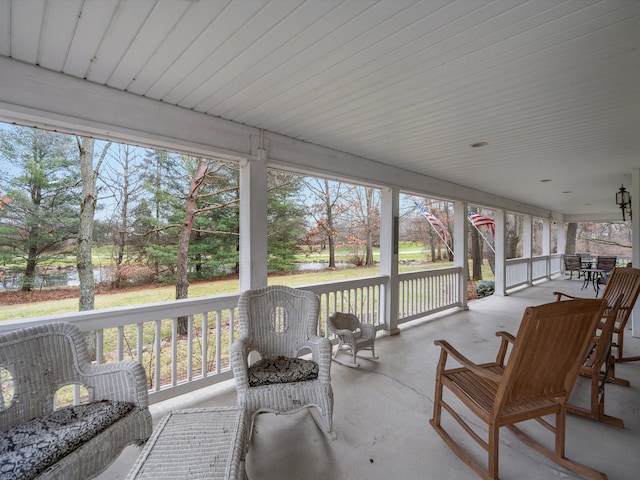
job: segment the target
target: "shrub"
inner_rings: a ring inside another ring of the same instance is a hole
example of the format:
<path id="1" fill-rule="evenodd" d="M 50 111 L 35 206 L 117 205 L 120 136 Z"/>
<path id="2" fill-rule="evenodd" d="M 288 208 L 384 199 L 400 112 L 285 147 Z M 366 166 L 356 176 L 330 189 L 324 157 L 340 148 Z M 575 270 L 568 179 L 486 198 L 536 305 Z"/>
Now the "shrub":
<path id="1" fill-rule="evenodd" d="M 495 290 L 495 282 L 491 280 L 485 280 L 478 283 L 476 287 L 476 291 L 479 299 L 480 298 L 486 297 L 494 294 Z"/>

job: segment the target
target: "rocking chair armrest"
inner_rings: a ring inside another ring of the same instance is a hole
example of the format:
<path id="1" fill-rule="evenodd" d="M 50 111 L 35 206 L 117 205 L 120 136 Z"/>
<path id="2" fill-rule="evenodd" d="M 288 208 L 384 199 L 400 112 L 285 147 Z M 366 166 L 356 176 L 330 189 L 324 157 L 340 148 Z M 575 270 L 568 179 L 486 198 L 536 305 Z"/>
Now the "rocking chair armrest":
<path id="1" fill-rule="evenodd" d="M 502 337 L 504 341 L 507 341 L 512 344 L 515 343 L 516 338 L 515 337 L 515 336 L 505 331 L 499 331 L 495 333 L 496 336 L 501 337 Z"/>
<path id="2" fill-rule="evenodd" d="M 319 366 L 319 371 L 318 378 L 323 383 L 330 383 L 330 375 L 331 359 L 333 347 L 331 342 L 328 338 L 314 335 L 308 338 L 308 346 L 311 350 L 312 358 Z"/>
<path id="3" fill-rule="evenodd" d="M 352 333 L 352 331 L 348 329 L 335 329 L 334 332 L 337 335 L 343 335 L 347 334 Z"/>
<path id="4" fill-rule="evenodd" d="M 354 344 L 355 342 L 355 336 L 354 336 L 352 331 L 348 329 L 338 329 L 333 332 L 336 336 L 342 338 L 343 336 L 345 341 L 346 339 L 346 343 L 350 344 Z"/>
<path id="5" fill-rule="evenodd" d="M 478 365 L 467 358 L 453 347 L 445 340 L 435 340 L 434 345 L 442 347 L 442 353 L 446 355 L 447 354 L 454 358 L 459 363 L 463 366 L 479 376 L 499 384 L 502 378 L 500 375 Z M 446 362 L 441 362 L 442 367 L 443 369 Z"/>
<path id="6" fill-rule="evenodd" d="M 496 358 L 496 363 L 505 366 L 505 360 L 509 346 L 514 344 L 516 339 L 513 335 L 505 331 L 499 331 L 494 334 L 498 337 L 501 337 L 501 342 Z"/>
<path id="7" fill-rule="evenodd" d="M 581 297 L 570 295 L 562 292 L 554 291 L 555 292 L 551 293 L 557 297 L 557 301 L 560 301 L 562 297 L 565 297 L 571 299 L 580 299 Z"/>
<path id="8" fill-rule="evenodd" d="M 363 336 L 368 337 L 375 336 L 375 326 L 370 324 L 364 323 L 360 327 L 363 333 Z"/>

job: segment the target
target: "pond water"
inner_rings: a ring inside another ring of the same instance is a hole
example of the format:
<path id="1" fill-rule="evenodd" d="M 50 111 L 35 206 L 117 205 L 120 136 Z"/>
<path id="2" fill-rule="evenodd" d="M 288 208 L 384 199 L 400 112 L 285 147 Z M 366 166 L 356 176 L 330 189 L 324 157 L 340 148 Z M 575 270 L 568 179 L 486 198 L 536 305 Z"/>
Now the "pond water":
<path id="1" fill-rule="evenodd" d="M 34 289 L 68 286 L 67 287 L 79 286 L 79 277 L 76 269 L 72 267 L 66 268 L 51 269 L 44 271 L 39 271 L 36 275 Z M 20 288 L 22 284 L 23 274 L 19 272 L 13 273 L 0 270 L 0 291 L 9 290 L 15 290 Z M 318 271 L 328 268 L 328 262 L 304 262 L 296 264 L 298 271 Z M 94 278 L 96 283 L 100 283 L 109 280 L 107 272 L 100 269 L 94 269 Z M 345 268 L 352 265 L 344 262 L 336 262 L 336 268 Z"/>
<path id="2" fill-rule="evenodd" d="M 307 271 L 322 270 L 328 268 L 328 262 L 303 262 L 297 264 L 297 271 Z M 336 262 L 336 268 L 346 268 L 352 266 L 352 264 L 344 262 Z"/>
<path id="3" fill-rule="evenodd" d="M 34 287 L 36 289 L 50 287 L 73 286 L 79 286 L 79 277 L 76 268 L 61 268 L 36 273 Z M 23 273 L 15 273 L 3 272 L 0 276 L 0 291 L 7 290 L 14 290 L 19 289 L 22 285 L 22 281 L 24 277 Z M 94 277 L 96 284 L 104 280 L 100 269 L 94 269 Z"/>

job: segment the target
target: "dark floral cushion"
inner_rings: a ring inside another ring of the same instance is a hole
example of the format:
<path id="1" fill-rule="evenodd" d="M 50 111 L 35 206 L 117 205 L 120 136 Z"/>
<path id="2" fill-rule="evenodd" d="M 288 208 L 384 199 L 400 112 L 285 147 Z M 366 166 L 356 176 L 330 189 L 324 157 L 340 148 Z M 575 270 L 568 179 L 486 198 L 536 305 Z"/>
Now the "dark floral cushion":
<path id="1" fill-rule="evenodd" d="M 103 401 L 82 405 L 62 408 L 46 416 L 32 420 L 25 424 L 16 426 L 4 432 L 0 432 L 0 478 L 4 480 L 27 480 L 32 479 L 124 416 L 133 408 L 132 404 L 118 402 Z"/>
<path id="2" fill-rule="evenodd" d="M 263 385 L 282 383 L 289 383 L 317 379 L 319 368 L 317 363 L 312 361 L 299 358 L 278 357 L 276 360 L 265 359 L 261 359 L 249 367 L 249 384 L 253 387 Z"/>

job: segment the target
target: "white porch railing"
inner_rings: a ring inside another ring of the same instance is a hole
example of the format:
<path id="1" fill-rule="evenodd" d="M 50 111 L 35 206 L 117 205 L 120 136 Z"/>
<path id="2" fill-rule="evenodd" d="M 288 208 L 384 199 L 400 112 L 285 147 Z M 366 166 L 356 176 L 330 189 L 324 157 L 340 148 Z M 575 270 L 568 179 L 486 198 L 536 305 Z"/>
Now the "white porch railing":
<path id="1" fill-rule="evenodd" d="M 450 308 L 461 306 L 460 277 L 462 269 L 458 267 L 439 269 L 405 273 L 399 274 L 399 302 L 398 323 L 403 323 Z"/>
<path id="2" fill-rule="evenodd" d="M 531 258 L 524 258 L 510 259 L 506 261 L 506 279 L 505 286 L 507 290 L 526 285 L 530 285 L 535 281 L 549 278 L 553 275 L 562 273 L 562 255 L 557 254 L 546 256 L 539 256 Z"/>
<path id="3" fill-rule="evenodd" d="M 172 301 L 146 305 L 80 312 L 29 319 L 0 322 L 0 332 L 55 321 L 67 321 L 77 324 L 81 330 L 96 333 L 88 338 L 94 347 L 96 361 L 100 363 L 129 359 L 139 361 L 146 370 L 149 384 L 150 401 L 154 403 L 228 379 L 232 377 L 229 362 L 229 347 L 238 334 L 237 323 L 237 305 L 239 294 L 233 294 Z M 354 313 L 363 321 L 382 329 L 385 325 L 385 292 L 388 282 L 387 275 L 297 287 L 314 291 L 321 299 L 321 333 L 326 335 L 326 318 L 336 311 L 348 311 Z M 458 267 L 400 274 L 398 319 L 400 323 L 461 305 L 460 278 L 461 271 Z M 186 334 L 178 334 L 181 326 L 186 327 Z"/>

